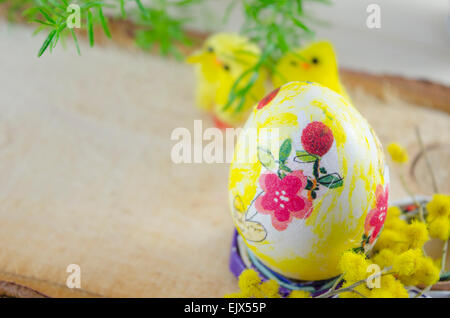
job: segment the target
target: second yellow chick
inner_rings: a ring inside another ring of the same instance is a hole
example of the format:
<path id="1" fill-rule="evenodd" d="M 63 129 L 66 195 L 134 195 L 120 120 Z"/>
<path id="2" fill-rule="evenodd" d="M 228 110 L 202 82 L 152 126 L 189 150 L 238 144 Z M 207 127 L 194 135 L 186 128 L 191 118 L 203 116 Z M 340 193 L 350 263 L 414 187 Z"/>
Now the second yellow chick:
<path id="1" fill-rule="evenodd" d="M 344 87 L 341 83 L 339 78 L 337 61 L 333 46 L 329 41 L 319 41 L 311 44 L 305 48 L 301 48 L 285 54 L 277 63 L 272 79 L 274 86 L 278 87 L 288 82 L 295 81 L 309 81 L 318 83 L 331 89 L 340 94 L 348 100 L 350 99 Z"/>

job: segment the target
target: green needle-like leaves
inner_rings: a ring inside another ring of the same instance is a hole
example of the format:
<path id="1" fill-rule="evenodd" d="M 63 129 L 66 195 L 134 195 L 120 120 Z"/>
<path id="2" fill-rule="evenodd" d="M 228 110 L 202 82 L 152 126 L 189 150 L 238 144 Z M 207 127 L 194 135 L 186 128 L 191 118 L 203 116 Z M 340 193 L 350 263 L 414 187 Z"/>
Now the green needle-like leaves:
<path id="1" fill-rule="evenodd" d="M 76 35 L 73 29 L 70 29 L 72 37 L 76 46 L 77 51 L 78 55 L 81 55 L 81 52 L 79 46 L 78 40 Z"/>
<path id="2" fill-rule="evenodd" d="M 88 33 L 89 43 L 92 48 L 94 45 L 94 38 L 93 23 L 93 19 L 92 14 L 90 10 L 88 10 L 87 13 L 87 19 Z"/>
<path id="3" fill-rule="evenodd" d="M 207 0 L 151 0 L 144 2 L 140 0 L 9 0 L 9 11 L 8 16 L 12 16 L 14 12 L 20 12 L 31 22 L 37 24 L 36 33 L 47 30 L 48 34 L 38 53 L 39 57 L 56 46 L 59 40 L 70 34 L 75 44 L 78 54 L 80 54 L 79 44 L 75 32 L 67 26 L 69 17 L 73 17 L 74 11 L 67 8 L 74 3 L 79 6 L 81 29 L 87 31 L 90 47 L 95 45 L 94 31 L 97 26 L 101 26 L 103 32 L 108 38 L 112 37 L 109 26 L 110 16 L 105 16 L 104 8 L 116 9 L 118 18 L 131 20 L 138 25 L 138 29 L 134 34 L 137 45 L 146 50 L 158 46 L 161 55 L 172 55 L 182 60 L 183 56 L 178 48 L 178 44 L 191 45 L 194 40 L 186 34 L 186 23 L 190 21 L 190 8 Z M 229 4 L 222 15 L 225 23 L 235 7 L 240 6 L 243 12 L 245 20 L 240 33 L 248 37 L 262 48 L 261 59 L 242 76 L 237 79 L 229 96 L 229 100 L 225 108 L 230 107 L 233 103 L 235 112 L 240 111 L 254 84 L 260 75 L 263 68 L 274 71 L 274 62 L 283 54 L 298 46 L 302 40 L 314 34 L 306 21 L 312 21 L 307 16 L 304 9 L 304 0 L 229 0 Z M 308 0 L 320 3 L 329 4 L 329 0 Z M 135 6 L 126 6 L 127 2 Z"/>
<path id="4" fill-rule="evenodd" d="M 42 56 L 42 55 L 48 47 L 52 41 L 54 36 L 55 36 L 56 30 L 52 30 L 47 37 L 40 49 L 38 53 L 38 57 Z"/>
<path id="5" fill-rule="evenodd" d="M 80 28 L 86 32 L 91 47 L 95 45 L 95 39 L 94 35 L 96 26 L 100 26 L 107 38 L 112 38 L 108 21 L 111 17 L 105 15 L 104 8 L 116 8 L 119 14 L 118 18 L 132 20 L 139 28 L 134 35 L 136 43 L 143 49 L 149 49 L 157 45 L 162 55 L 172 55 L 179 59 L 183 59 L 183 56 L 177 47 L 178 44 L 191 45 L 192 39 L 187 35 L 185 25 L 190 20 L 184 15 L 190 11 L 185 8 L 205 0 L 152 0 L 145 3 L 141 0 L 10 0 L 17 3 L 13 10 L 22 10 L 29 21 L 38 24 L 37 32 L 48 30 L 48 35 L 37 55 L 41 56 L 47 50 L 55 47 L 60 38 L 70 34 L 75 42 L 77 52 L 81 53 L 75 32 L 67 26 L 68 19 L 72 19 L 75 12 L 67 8 L 73 3 L 79 6 L 80 20 L 81 24 Z M 126 10 L 126 1 L 134 2 L 136 7 Z"/>
<path id="6" fill-rule="evenodd" d="M 105 18 L 103 14 L 103 11 L 101 7 L 98 7 L 98 13 L 102 26 L 103 29 L 105 34 L 108 38 L 111 38 L 111 34 L 109 30 L 107 20 Z"/>

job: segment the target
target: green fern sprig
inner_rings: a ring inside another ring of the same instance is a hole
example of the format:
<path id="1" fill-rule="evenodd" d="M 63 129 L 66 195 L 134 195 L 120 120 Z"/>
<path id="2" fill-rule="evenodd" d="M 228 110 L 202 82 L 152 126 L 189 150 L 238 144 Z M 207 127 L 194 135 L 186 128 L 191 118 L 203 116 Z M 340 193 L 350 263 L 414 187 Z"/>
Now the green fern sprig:
<path id="1" fill-rule="evenodd" d="M 178 50 L 177 43 L 186 46 L 191 44 L 191 38 L 187 35 L 185 25 L 188 20 L 183 14 L 186 6 L 201 2 L 204 0 L 152 0 L 144 3 L 140 0 L 7 0 L 0 0 L 8 3 L 9 13 L 12 18 L 15 13 L 20 12 L 30 22 L 37 25 L 35 33 L 47 31 L 47 36 L 38 52 L 38 56 L 42 56 L 47 50 L 51 52 L 56 46 L 59 40 L 67 36 L 71 36 L 80 55 L 80 50 L 77 36 L 78 32 L 68 27 L 67 20 L 73 12 L 66 10 L 72 4 L 80 5 L 80 29 L 86 32 L 91 47 L 95 44 L 94 31 L 99 24 L 107 37 L 111 39 L 111 33 L 108 24 L 111 17 L 104 14 L 104 8 L 112 8 L 111 12 L 117 12 L 120 19 L 129 19 L 136 23 L 139 27 L 134 36 L 137 45 L 144 49 L 149 49 L 157 43 L 160 47 L 160 53 L 164 55 L 173 55 L 181 60 L 183 54 Z"/>
<path id="2" fill-rule="evenodd" d="M 48 34 L 38 52 L 38 57 L 42 56 L 48 49 L 50 52 L 54 49 L 61 38 L 70 35 L 73 39 L 77 49 L 78 54 L 80 54 L 80 50 L 77 36 L 73 28 L 68 28 L 68 20 L 74 11 L 68 10 L 69 5 L 74 3 L 80 6 L 80 15 L 81 29 L 86 29 L 90 45 L 94 46 L 94 24 L 100 24 L 106 36 L 110 38 L 111 34 L 109 30 L 107 18 L 105 16 L 103 10 L 108 7 L 113 7 L 112 5 L 100 0 L 82 0 L 75 3 L 68 0 L 35 0 L 28 4 L 29 8 L 23 12 L 23 16 L 30 22 L 39 24 L 35 33 L 46 30 Z"/>

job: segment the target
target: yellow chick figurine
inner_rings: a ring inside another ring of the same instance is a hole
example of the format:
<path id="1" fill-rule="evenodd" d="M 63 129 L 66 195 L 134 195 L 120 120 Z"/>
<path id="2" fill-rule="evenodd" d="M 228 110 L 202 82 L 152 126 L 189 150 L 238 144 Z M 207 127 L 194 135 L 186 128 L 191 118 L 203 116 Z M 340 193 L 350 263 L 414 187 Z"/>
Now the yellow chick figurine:
<path id="1" fill-rule="evenodd" d="M 229 95 L 236 80 L 246 71 L 252 67 L 258 62 L 261 53 L 259 47 L 251 42 L 246 38 L 236 34 L 226 33 L 220 33 L 214 35 L 207 39 L 202 49 L 187 58 L 187 62 L 197 64 L 196 71 L 197 82 L 196 93 L 196 103 L 200 109 L 212 112 L 216 125 L 221 128 L 232 127 L 236 127 L 246 120 L 252 106 L 264 96 L 265 92 L 265 82 L 267 75 L 264 70 L 260 71 L 257 79 L 246 95 L 244 104 L 238 109 L 239 100 L 235 100 L 230 106 L 225 109 L 224 108 L 228 101 Z M 252 75 L 251 72 L 241 80 L 237 88 L 242 88 L 248 83 Z"/>
<path id="2" fill-rule="evenodd" d="M 335 52 L 331 43 L 327 41 L 321 41 L 313 43 L 307 47 L 295 50 L 295 51 L 286 53 L 277 63 L 272 80 L 275 87 L 279 87 L 288 82 L 295 81 L 308 81 L 318 83 L 331 89 L 340 94 L 347 99 L 350 100 L 348 95 L 344 87 L 341 83 L 339 78 L 338 69 Z"/>

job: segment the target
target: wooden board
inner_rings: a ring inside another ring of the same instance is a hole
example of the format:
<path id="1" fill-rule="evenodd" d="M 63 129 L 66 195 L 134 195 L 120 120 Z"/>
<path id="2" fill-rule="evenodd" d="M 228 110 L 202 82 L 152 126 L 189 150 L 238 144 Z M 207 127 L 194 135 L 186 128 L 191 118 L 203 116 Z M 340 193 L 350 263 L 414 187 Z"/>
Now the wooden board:
<path id="1" fill-rule="evenodd" d="M 0 50 L 0 88 L 0 239 L 0 280 L 11 281 L 25 285 L 50 296 L 147 297 L 220 297 L 237 289 L 237 282 L 228 270 L 229 249 L 233 227 L 226 202 L 227 164 L 201 164 L 175 165 L 170 158 L 170 151 L 175 142 L 170 140 L 171 132 L 178 126 L 192 130 L 194 119 L 204 119 L 204 125 L 212 126 L 210 119 L 196 110 L 193 104 L 194 76 L 190 66 L 141 53 L 112 47 L 83 48 L 83 57 L 77 57 L 70 46 L 66 52 L 57 51 L 39 60 L 34 55 L 43 38 L 31 38 L 31 29 L 19 26 L 9 28 L 0 24 L 0 39 L 8 49 Z M 414 105 L 388 96 L 382 101 L 360 90 L 350 89 L 355 104 L 368 119 L 384 144 L 396 140 L 409 148 L 413 157 L 419 150 L 414 134 L 414 125 L 420 125 L 426 144 L 437 144 L 439 151 L 431 158 L 436 166 L 448 168 L 441 157 L 447 153 L 450 118 L 448 114 Z M 72 263 L 81 265 L 81 289 L 68 289 L 65 285 L 68 274 L 65 269 Z M 392 199 L 406 196 L 392 170 Z M 440 178 L 440 185 L 448 192 L 448 175 Z M 422 192 L 430 192 L 425 180 L 416 189 Z"/>

